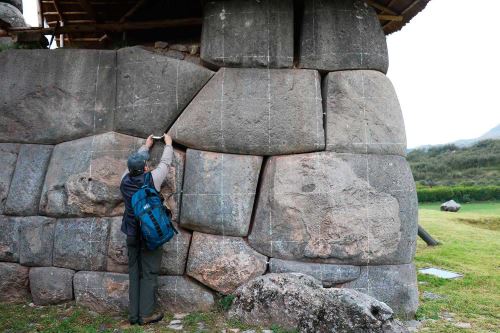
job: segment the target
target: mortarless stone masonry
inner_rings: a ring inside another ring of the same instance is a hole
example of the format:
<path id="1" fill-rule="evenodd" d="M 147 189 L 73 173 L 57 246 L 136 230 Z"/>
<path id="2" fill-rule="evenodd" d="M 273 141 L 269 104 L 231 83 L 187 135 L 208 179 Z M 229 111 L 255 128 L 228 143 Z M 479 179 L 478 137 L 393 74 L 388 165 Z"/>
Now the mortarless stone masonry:
<path id="1" fill-rule="evenodd" d="M 117 50 L 9 50 L 0 53 L 0 247 L 0 301 L 25 301 L 31 295 L 36 304 L 54 304 L 72 299 L 97 311 L 118 312 L 126 311 L 128 299 L 127 250 L 120 228 L 123 205 L 119 187 L 128 155 L 143 144 L 145 136 L 169 131 L 175 142 L 173 162 L 161 191 L 181 233 L 164 246 L 158 293 L 160 306 L 173 312 L 210 309 L 215 303 L 217 293 L 230 294 L 266 280 L 269 272 L 284 282 L 293 272 L 311 275 L 326 287 L 351 288 L 371 296 L 340 290 L 337 295 L 355 295 L 369 304 L 377 304 L 370 296 L 389 305 L 397 316 L 412 318 L 419 304 L 414 259 L 417 230 L 417 200 L 414 182 L 405 156 L 406 140 L 401 110 L 394 89 L 385 74 L 388 64 L 385 38 L 373 10 L 358 0 L 326 1 L 307 0 L 302 7 L 284 0 L 206 2 L 201 39 L 201 58 L 185 57 L 181 51 L 157 53 L 141 46 Z M 158 163 L 164 144 L 156 143 L 151 152 L 152 164 Z M 216 73 L 202 66 L 200 62 L 218 69 Z"/>

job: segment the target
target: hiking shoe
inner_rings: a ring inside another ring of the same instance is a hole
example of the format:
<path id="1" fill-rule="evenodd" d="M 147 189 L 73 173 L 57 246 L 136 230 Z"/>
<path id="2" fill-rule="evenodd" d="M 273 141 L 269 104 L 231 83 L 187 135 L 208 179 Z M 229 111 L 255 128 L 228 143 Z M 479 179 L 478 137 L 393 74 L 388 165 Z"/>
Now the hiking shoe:
<path id="1" fill-rule="evenodd" d="M 154 323 L 158 322 L 162 320 L 164 316 L 164 313 L 160 311 L 156 311 L 158 312 L 152 312 L 154 313 L 149 316 L 144 318 L 140 318 L 139 321 L 139 325 L 145 325 Z"/>

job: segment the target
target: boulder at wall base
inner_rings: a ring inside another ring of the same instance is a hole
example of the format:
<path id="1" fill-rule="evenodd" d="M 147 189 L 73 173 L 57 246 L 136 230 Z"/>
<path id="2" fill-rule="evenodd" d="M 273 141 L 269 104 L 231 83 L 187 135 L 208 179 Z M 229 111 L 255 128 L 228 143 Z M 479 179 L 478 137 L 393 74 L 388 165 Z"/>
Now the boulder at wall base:
<path id="1" fill-rule="evenodd" d="M 160 268 L 160 274 L 175 275 L 183 275 L 185 270 L 191 236 L 192 234 L 181 228 L 174 222 L 174 224 L 179 233 L 175 235 L 173 239 L 163 245 L 162 262 Z M 110 233 L 108 245 L 106 267 L 107 271 L 123 273 L 128 273 L 128 252 L 126 242 L 127 237 L 120 229 L 122 221 L 121 217 L 110 218 Z"/>
<path id="2" fill-rule="evenodd" d="M 117 103 L 115 119 L 115 131 L 136 136 L 145 137 L 153 133 L 160 135 L 167 130 L 190 101 L 214 73 L 205 68 L 186 61 L 174 59 L 158 53 L 152 52 L 140 47 L 129 47 L 117 50 Z"/>
<path id="3" fill-rule="evenodd" d="M 203 232 L 231 236 L 247 236 L 251 218 L 260 170 L 263 157 L 255 156 L 214 153 L 188 149 L 182 200 L 182 212 L 180 223 L 185 228 Z"/>
<path id="4" fill-rule="evenodd" d="M 331 287 L 341 283 L 343 283 L 357 279 L 360 275 L 360 266 L 312 263 L 283 260 L 275 258 L 271 258 L 269 262 L 269 271 L 272 273 L 291 273 L 291 272 L 309 275 L 322 282 L 324 287 Z"/>
<path id="5" fill-rule="evenodd" d="M 103 134 L 62 143 L 55 146 L 49 165 L 42 193 L 40 204 L 40 211 L 49 216 L 112 216 L 121 215 L 123 211 L 122 196 L 119 189 L 122 175 L 127 170 L 126 163 L 129 154 L 137 150 L 144 143 L 143 139 L 111 132 Z"/>
<path id="6" fill-rule="evenodd" d="M 3 214 L 4 206 L 7 199 L 8 194 L 10 187 L 11 182 L 14 172 L 18 155 L 20 145 L 16 144 L 6 143 L 0 143 L 0 162 L 2 166 L 0 169 L 0 214 Z"/>
<path id="7" fill-rule="evenodd" d="M 361 273 L 359 278 L 343 285 L 343 287 L 355 289 L 361 292 L 365 293 L 390 306 L 399 317 L 409 319 L 413 319 L 418 306 L 418 290 L 415 266 L 412 264 L 405 264 L 403 265 L 392 265 L 370 266 L 361 267 Z"/>
<path id="8" fill-rule="evenodd" d="M 4 213 L 11 215 L 37 215 L 44 180 L 53 147 L 46 145 L 21 145 L 17 161 L 15 170 L 10 187 L 9 194 L 5 204 Z"/>
<path id="9" fill-rule="evenodd" d="M 112 313 L 117 314 L 125 312 L 128 308 L 128 292 L 129 284 L 128 275 L 124 274 L 103 272 L 96 272 L 80 271 L 75 274 L 73 280 L 74 292 L 76 303 L 101 313 Z"/>
<path id="10" fill-rule="evenodd" d="M 350 289 L 322 288 L 321 282 L 307 275 L 296 273 L 285 273 L 281 274 L 271 273 L 254 279 L 239 287 L 235 292 L 235 298 L 228 315 L 247 324 L 267 326 L 276 324 L 286 329 L 296 329 L 300 332 L 376 332 L 385 333 L 408 332 L 403 326 L 393 318 L 393 311 L 385 304 L 365 294 Z"/>
<path id="11" fill-rule="evenodd" d="M 453 200 L 450 200 L 446 202 L 442 204 L 441 203 L 440 209 L 441 211 L 458 212 L 460 209 L 461 207 L 462 206 Z"/>
<path id="12" fill-rule="evenodd" d="M 373 69 L 386 73 L 388 68 L 388 54 L 385 36 L 375 11 L 362 0 L 322 1 L 304 1 L 304 12 L 302 23 L 299 50 L 299 68 L 311 68 L 328 71 L 335 71 L 357 69 Z"/>
<path id="13" fill-rule="evenodd" d="M 68 218 L 66 219 L 58 219 L 56 224 L 55 231 L 53 254 L 53 266 L 68 268 L 76 270 L 104 270 L 106 261 L 106 250 L 108 238 L 109 218 Z"/>
<path id="14" fill-rule="evenodd" d="M 388 155 L 371 155 L 339 154 L 328 152 L 272 157 L 267 161 L 263 172 L 262 184 L 256 208 L 253 227 L 249 237 L 249 245 L 259 252 L 275 258 L 323 263 L 335 263 L 352 265 L 375 264 L 394 264 L 411 262 L 414 254 L 416 231 L 416 198 L 413 179 L 407 163 L 403 157 Z"/>
<path id="15" fill-rule="evenodd" d="M 204 9 L 204 18 L 201 41 L 201 60 L 217 66 L 232 67 L 267 67 L 272 68 L 293 67 L 293 2 L 278 0 L 251 1 L 245 0 L 223 1 L 206 2 Z"/>
<path id="16" fill-rule="evenodd" d="M 240 285 L 248 281 L 257 276 L 264 274 L 266 270 L 266 257 L 258 253 L 249 247 L 243 239 L 239 237 L 221 236 L 212 235 L 194 232 L 190 249 L 186 271 L 188 275 L 199 281 L 203 284 L 215 290 L 224 294 L 230 294 Z"/>
<path id="17" fill-rule="evenodd" d="M 179 117 L 169 132 L 175 141 L 194 149 L 238 154 L 269 155 L 297 153 L 324 150 L 323 114 L 321 100 L 320 76 L 317 71 L 310 70 L 230 68 L 221 68 L 196 96 Z"/>
<path id="18" fill-rule="evenodd" d="M 214 296 L 212 291 L 193 280 L 185 276 L 160 276 L 158 280 L 157 301 L 161 308 L 167 311 L 176 313 L 181 312 L 206 311 L 210 310 L 214 305 Z"/>
<path id="19" fill-rule="evenodd" d="M 39 216 L 35 216 L 33 217 L 28 217 L 20 218 L 19 233 L 19 261 L 22 265 L 29 266 L 52 266 L 55 225 L 55 219 Z"/>
<path id="20" fill-rule="evenodd" d="M 73 49 L 43 50 L 9 50 L 0 53 L 0 71 L 2 78 L 0 82 L 0 141 L 11 142 L 54 144 L 112 130 L 115 104 L 116 86 L 115 68 L 116 64 L 116 51 Z M 22 75 L 19 75 L 19 68 L 23 68 Z"/>
<path id="21" fill-rule="evenodd" d="M 0 302 L 4 302 L 15 303 L 25 301 L 29 298 L 28 279 L 29 268 L 15 263 L 8 263 L 0 262 Z"/>
<path id="22" fill-rule="evenodd" d="M 56 304 L 72 300 L 73 298 L 73 277 L 75 273 L 73 270 L 63 268 L 51 267 L 35 267 L 30 269 L 29 274 L 31 295 L 35 304 L 42 305 Z"/>
<path id="23" fill-rule="evenodd" d="M 389 79 L 383 74 L 377 71 L 359 70 L 357 71 L 342 71 L 328 73 L 323 82 L 324 109 L 326 116 L 326 150 L 350 153 L 364 153 L 406 155 L 406 139 L 404 122 L 400 106 L 394 89 Z"/>

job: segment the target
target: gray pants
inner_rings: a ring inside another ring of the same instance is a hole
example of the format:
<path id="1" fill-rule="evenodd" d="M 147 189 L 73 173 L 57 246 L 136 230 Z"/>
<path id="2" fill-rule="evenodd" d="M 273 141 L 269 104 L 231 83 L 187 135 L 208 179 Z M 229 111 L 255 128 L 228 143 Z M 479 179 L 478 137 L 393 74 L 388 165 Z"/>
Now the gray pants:
<path id="1" fill-rule="evenodd" d="M 142 246 L 140 250 L 138 246 L 138 240 L 134 237 L 127 237 L 128 260 L 129 278 L 129 320 L 134 322 L 139 320 L 139 318 L 144 318 L 149 316 L 156 310 L 156 295 L 157 283 L 162 257 L 162 249 L 161 247 L 153 251 L 149 251 Z"/>

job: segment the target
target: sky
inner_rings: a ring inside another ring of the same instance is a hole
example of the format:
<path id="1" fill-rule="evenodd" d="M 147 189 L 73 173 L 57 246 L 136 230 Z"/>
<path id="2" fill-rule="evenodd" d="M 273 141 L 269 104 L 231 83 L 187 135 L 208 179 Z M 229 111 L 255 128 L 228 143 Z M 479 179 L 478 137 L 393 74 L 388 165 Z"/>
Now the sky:
<path id="1" fill-rule="evenodd" d="M 405 122 L 408 147 L 412 148 L 423 145 L 448 143 L 460 139 L 466 139 L 478 137 L 500 123 L 500 21 L 497 16 L 500 11 L 500 0 L 431 0 L 427 7 L 400 31 L 389 35 L 387 39 L 390 60 L 388 75 L 395 87 L 402 109 Z M 33 26 L 38 26 L 36 0 L 23 0 L 24 14 L 27 23 Z"/>

